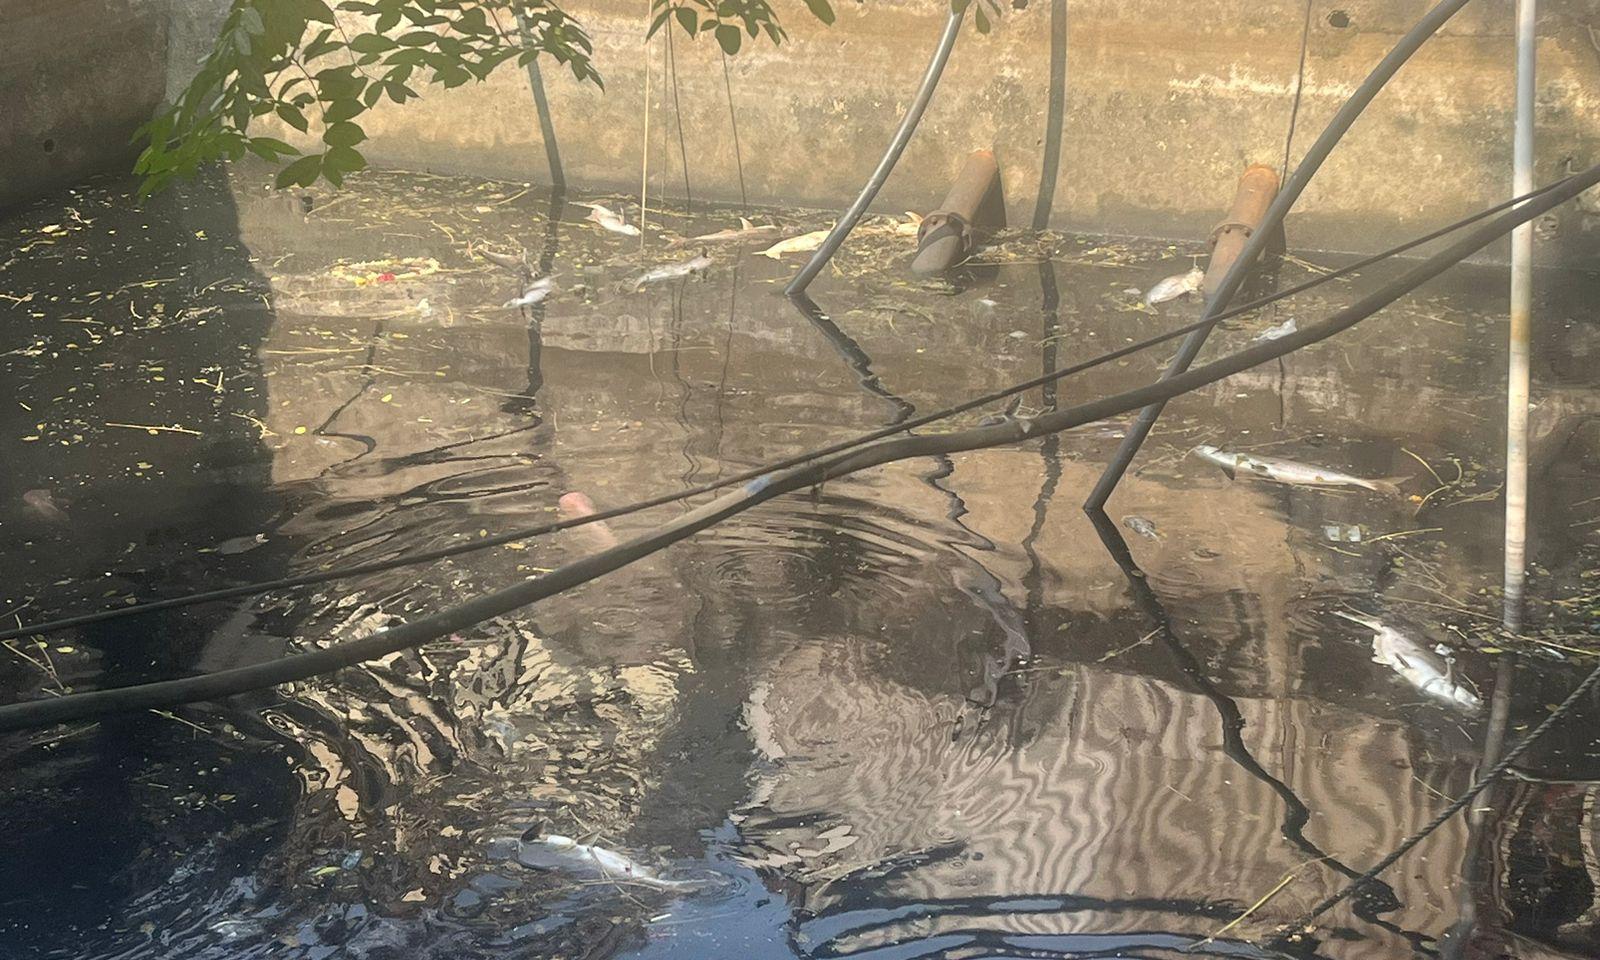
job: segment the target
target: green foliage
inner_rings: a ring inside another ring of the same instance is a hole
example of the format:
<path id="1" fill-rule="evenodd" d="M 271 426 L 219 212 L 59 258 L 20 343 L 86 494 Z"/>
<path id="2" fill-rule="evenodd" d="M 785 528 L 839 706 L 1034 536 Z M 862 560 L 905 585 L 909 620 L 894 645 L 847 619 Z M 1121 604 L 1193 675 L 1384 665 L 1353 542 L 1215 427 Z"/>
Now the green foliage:
<path id="1" fill-rule="evenodd" d="M 216 160 L 238 160 L 249 153 L 282 166 L 277 186 L 308 186 L 321 179 L 340 186 L 344 176 L 367 165 L 357 146 L 367 138 L 357 119 L 385 98 L 399 105 L 417 97 L 422 82 L 450 88 L 487 78 L 494 70 L 512 61 L 521 68 L 542 55 L 568 67 L 577 80 L 603 87 L 602 77 L 591 61 L 592 45 L 583 28 L 551 0 L 249 0 L 233 0 L 216 43 L 180 99 L 140 128 L 135 139 L 146 144 L 134 167 L 143 178 L 140 193 L 146 196 Z M 692 38 L 709 32 L 726 54 L 737 54 L 746 35 L 780 44 L 787 36 L 767 0 L 653 0 L 649 37 L 671 22 Z M 323 149 L 309 154 L 282 140 L 250 133 L 253 120 L 271 115 L 304 134 L 317 122 Z M 812 15 L 830 26 L 836 17 L 828 0 L 803 0 Z M 998 13 L 998 0 L 977 0 L 977 26 L 987 33 L 984 5 Z M 963 9 L 974 0 L 950 0 L 953 9 Z M 342 25 L 335 12 L 347 13 Z"/>

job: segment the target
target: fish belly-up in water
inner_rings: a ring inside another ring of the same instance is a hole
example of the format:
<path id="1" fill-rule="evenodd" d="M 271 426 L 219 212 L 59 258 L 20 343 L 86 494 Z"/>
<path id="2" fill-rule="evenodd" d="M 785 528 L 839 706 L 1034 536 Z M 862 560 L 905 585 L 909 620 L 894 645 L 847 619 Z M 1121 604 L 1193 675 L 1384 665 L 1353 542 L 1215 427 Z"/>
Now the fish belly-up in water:
<path id="1" fill-rule="evenodd" d="M 524 289 L 523 293 L 518 297 L 506 302 L 503 306 L 509 308 L 537 305 L 549 297 L 555 288 L 553 279 L 546 277 L 535 281 Z"/>
<path id="2" fill-rule="evenodd" d="M 590 205 L 590 214 L 586 219 L 597 224 L 606 230 L 626 236 L 635 237 L 640 236 L 640 230 L 636 227 L 629 224 L 617 213 L 601 205 Z"/>
<path id="3" fill-rule="evenodd" d="M 828 236 L 830 231 L 821 230 L 782 240 L 757 254 L 775 260 L 786 253 L 805 252 L 816 250 Z"/>
<path id="4" fill-rule="evenodd" d="M 1333 487 L 1357 487 L 1389 495 L 1400 495 L 1400 489 L 1393 480 L 1361 478 L 1328 468 L 1285 459 L 1225 451 L 1210 445 L 1199 445 L 1192 452 L 1203 459 L 1219 466 L 1231 477 L 1245 476 L 1293 485 Z"/>
<path id="5" fill-rule="evenodd" d="M 664 879 L 625 855 L 599 846 L 579 843 L 571 838 L 552 834 L 530 841 L 525 839 L 519 843 L 516 858 L 522 865 L 538 869 L 560 870 L 622 882 L 641 884 L 664 890 L 687 890 L 702 886 L 698 881 Z"/>
<path id="6" fill-rule="evenodd" d="M 1401 632 L 1374 619 L 1337 610 L 1335 614 L 1373 631 L 1373 662 L 1388 666 L 1419 691 L 1468 712 L 1477 712 L 1482 706 L 1481 698 L 1464 684 L 1455 679 L 1452 667 L 1442 656 L 1424 647 Z"/>
<path id="7" fill-rule="evenodd" d="M 1152 305 L 1172 300 L 1199 290 L 1204 279 L 1204 272 L 1197 267 L 1185 273 L 1172 276 L 1158 282 L 1144 295 L 1144 304 Z"/>

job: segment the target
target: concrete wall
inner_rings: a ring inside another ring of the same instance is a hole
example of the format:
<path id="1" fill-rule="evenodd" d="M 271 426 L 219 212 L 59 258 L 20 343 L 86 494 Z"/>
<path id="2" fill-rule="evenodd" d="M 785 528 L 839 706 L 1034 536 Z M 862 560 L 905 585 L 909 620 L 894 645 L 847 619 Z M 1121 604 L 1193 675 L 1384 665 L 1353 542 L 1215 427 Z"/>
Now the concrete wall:
<path id="1" fill-rule="evenodd" d="M 135 153 L 130 144 L 131 135 L 153 112 L 165 91 L 168 11 L 164 0 L 0 0 L 0 210 L 101 169 L 127 167 Z"/>
<path id="2" fill-rule="evenodd" d="M 993 145 L 1000 156 L 1012 223 L 1029 224 L 1044 197 L 1054 226 L 1184 238 L 1204 236 L 1217 221 L 1247 163 L 1296 160 L 1354 87 L 1433 0 L 1308 0 L 1288 0 L 1036 0 L 983 37 L 967 26 L 928 115 L 878 202 L 881 210 L 927 209 L 937 203 L 968 150 Z M 1298 206 L 1291 230 L 1298 245 L 1362 251 L 1503 198 L 1509 184 L 1513 0 L 1479 0 L 1461 13 L 1406 66 L 1341 145 Z M 843 206 L 871 170 L 916 87 L 945 12 L 940 0 L 873 0 L 837 6 L 837 25 L 823 28 L 797 4 L 780 5 L 791 39 L 780 48 L 754 41 L 728 62 L 746 192 L 752 204 Z M 166 35 L 153 22 L 165 0 L 0 0 L 0 146 L 6 161 L 0 204 L 107 161 L 159 95 L 170 58 L 177 86 L 228 0 L 179 0 Z M 644 158 L 646 87 L 650 91 L 649 164 L 652 195 L 733 200 L 741 195 L 722 60 L 713 41 L 674 37 L 676 70 L 668 73 L 665 34 L 642 46 L 643 6 L 629 0 L 588 0 L 571 6 L 589 27 L 607 84 L 604 93 L 548 63 L 545 79 L 568 179 L 575 187 L 637 193 Z M 526 74 L 507 67 L 483 83 L 448 91 L 436 88 L 404 108 L 385 103 L 363 122 L 374 164 L 548 182 L 548 166 Z M 1540 6 L 1539 179 L 1600 157 L 1600 33 L 1600 0 L 1548 0 Z M 1575 205 L 1544 225 L 1544 250 L 1577 259 L 1600 252 L 1599 197 L 1586 214 Z M 1059 168 L 1051 183 L 1043 183 L 1053 55 L 1065 61 Z M 679 157 L 680 124 L 688 170 Z"/>
<path id="3" fill-rule="evenodd" d="M 1248 162 L 1283 163 L 1297 87 L 1302 94 L 1290 156 L 1296 160 L 1357 84 L 1433 0 L 1311 0 L 1303 83 L 1297 82 L 1307 10 L 1305 0 L 1036 0 L 985 37 L 970 29 L 961 37 L 938 94 L 878 205 L 884 210 L 925 209 L 938 202 L 967 150 L 993 145 L 999 153 L 1013 223 L 1029 223 L 1040 191 L 1049 101 L 1053 3 L 1065 4 L 1066 111 L 1051 222 L 1063 226 L 1165 236 L 1203 236 L 1217 222 Z M 1512 0 L 1472 3 L 1408 64 L 1352 131 L 1303 199 L 1294 223 L 1295 243 L 1362 250 L 1503 198 L 1509 183 L 1512 76 Z M 781 7 L 792 40 L 780 48 L 755 43 L 728 61 L 750 202 L 843 206 L 871 170 L 914 90 L 944 16 L 937 0 L 873 0 L 838 6 L 838 24 L 824 29 L 794 4 Z M 569 178 L 578 186 L 639 191 L 647 62 L 651 95 L 651 191 L 682 198 L 685 180 L 677 140 L 680 115 L 694 197 L 738 200 L 739 182 L 720 57 L 714 43 L 675 40 L 677 110 L 662 36 L 644 54 L 640 4 L 597 0 L 584 8 L 607 84 L 604 94 L 548 66 L 546 82 Z M 381 112 L 367 121 L 373 158 L 389 164 L 548 181 L 544 152 L 526 77 L 505 70 L 485 84 L 429 94 L 423 103 Z M 1587 28 L 1600 25 L 1597 0 L 1552 0 L 1541 5 L 1539 156 L 1540 180 L 1600 156 L 1600 53 Z M 1546 228 L 1568 251 L 1593 250 L 1600 224 L 1572 209 Z"/>

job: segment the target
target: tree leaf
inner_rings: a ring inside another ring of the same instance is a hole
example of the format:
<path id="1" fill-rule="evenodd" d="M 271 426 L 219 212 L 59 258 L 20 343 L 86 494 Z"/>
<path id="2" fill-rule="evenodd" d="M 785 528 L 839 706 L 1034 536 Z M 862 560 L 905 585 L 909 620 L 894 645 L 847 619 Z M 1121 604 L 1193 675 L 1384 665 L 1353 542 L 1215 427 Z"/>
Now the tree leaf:
<path id="1" fill-rule="evenodd" d="M 300 158 L 279 171 L 275 180 L 275 186 L 280 189 L 290 186 L 309 186 L 316 181 L 321 172 L 322 156 L 313 154 Z"/>
<path id="2" fill-rule="evenodd" d="M 323 141 L 333 147 L 351 147 L 367 138 L 360 126 L 352 122 L 345 121 L 330 124 L 323 134 Z"/>
<path id="3" fill-rule="evenodd" d="M 695 11 L 687 7 L 677 7 L 675 11 L 676 18 L 685 31 L 691 36 L 695 35 L 698 18 Z"/>
<path id="4" fill-rule="evenodd" d="M 834 25 L 836 17 L 833 10 L 827 0 L 806 0 L 806 4 L 814 16 L 826 25 Z"/>
<path id="5" fill-rule="evenodd" d="M 363 54 L 381 53 L 395 48 L 398 44 L 389 37 L 374 33 L 359 34 L 351 40 L 349 46 L 353 51 Z"/>
<path id="6" fill-rule="evenodd" d="M 280 103 L 276 108 L 276 113 L 283 121 L 301 132 L 307 132 L 309 124 L 301 110 L 287 103 Z"/>
<path id="7" fill-rule="evenodd" d="M 716 27 L 715 37 L 726 54 L 733 55 L 737 53 L 742 41 L 742 33 L 736 25 L 722 24 Z"/>

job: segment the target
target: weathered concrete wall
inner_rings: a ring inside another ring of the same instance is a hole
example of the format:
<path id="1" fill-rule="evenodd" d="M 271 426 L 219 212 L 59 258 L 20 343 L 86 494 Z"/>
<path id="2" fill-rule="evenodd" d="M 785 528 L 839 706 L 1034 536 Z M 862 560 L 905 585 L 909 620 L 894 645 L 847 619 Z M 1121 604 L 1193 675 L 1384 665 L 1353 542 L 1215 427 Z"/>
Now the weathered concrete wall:
<path id="1" fill-rule="evenodd" d="M 1000 157 L 1012 222 L 1027 224 L 1045 196 L 1054 226 L 1173 237 L 1203 237 L 1218 220 L 1245 165 L 1296 160 L 1354 87 L 1433 0 L 1310 0 L 1309 25 L 1303 0 L 1036 0 L 985 37 L 967 26 L 929 113 L 877 204 L 882 210 L 927 209 L 938 201 L 969 149 L 994 145 Z M 1298 245 L 1365 250 L 1495 201 L 1509 188 L 1513 0 L 1472 3 L 1408 64 L 1347 137 L 1300 203 L 1290 229 Z M 945 15 L 940 0 L 874 0 L 838 6 L 839 22 L 826 29 L 796 5 L 781 10 L 792 39 L 781 47 L 753 42 L 728 62 L 746 189 L 751 204 L 843 206 L 869 173 L 914 90 Z M 152 21 L 165 0 L 0 0 L 6 30 L 0 43 L 0 145 L 6 160 L 0 203 L 107 161 L 153 103 L 172 63 L 170 95 L 198 55 L 227 0 L 178 0 L 165 34 Z M 591 30 L 607 90 L 579 84 L 553 63 L 546 66 L 546 83 L 568 179 L 574 186 L 637 193 L 644 156 L 646 87 L 650 98 L 649 162 L 651 193 L 738 201 L 741 189 L 721 56 L 712 40 L 675 37 L 676 71 L 669 71 L 665 33 L 643 46 L 643 9 L 630 0 L 588 0 L 572 7 Z M 435 88 L 405 108 L 386 103 L 364 120 L 374 164 L 548 182 L 545 154 L 526 74 L 507 67 L 482 84 L 447 91 Z M 1539 179 L 1600 155 L 1600 0 L 1549 0 L 1540 6 Z M 1600 251 L 1599 197 L 1586 214 L 1573 206 L 1544 227 L 1543 251 L 1572 259 Z M 1059 169 L 1052 183 L 1043 184 L 1053 53 L 1066 59 Z M 684 171 L 677 142 L 680 124 L 689 165 Z"/>
<path id="2" fill-rule="evenodd" d="M 103 169 L 125 167 L 135 154 L 129 137 L 151 115 L 165 91 L 168 11 L 165 0 L 0 0 L 0 209 Z"/>
<path id="3" fill-rule="evenodd" d="M 937 202 L 968 149 L 993 145 L 1000 155 L 1012 222 L 1028 223 L 1039 195 L 1050 92 L 1052 2 L 1066 3 L 1066 83 L 1060 167 L 1053 187 L 1055 225 L 1165 236 L 1202 236 L 1217 222 L 1248 162 L 1282 164 L 1298 85 L 1301 99 L 1290 158 L 1297 158 L 1366 73 L 1433 0 L 1312 0 L 1303 84 L 1298 81 L 1306 6 L 1301 0 L 1071 0 L 1037 0 L 986 37 L 970 29 L 962 36 L 934 102 L 879 203 L 882 210 L 925 209 Z M 1352 131 L 1306 194 L 1294 222 L 1296 243 L 1359 250 L 1504 198 L 1509 182 L 1512 81 L 1512 0 L 1485 0 L 1464 10 L 1408 64 Z M 942 22 L 943 5 L 933 0 L 873 0 L 838 6 L 839 22 L 829 29 L 786 7 L 789 44 L 753 44 L 728 61 L 750 202 L 843 205 L 870 171 L 916 86 Z M 739 186 L 721 59 L 713 42 L 676 39 L 676 97 L 659 35 L 643 57 L 641 6 L 619 0 L 596 0 L 584 9 L 608 85 L 603 93 L 547 66 L 546 82 L 568 176 L 576 185 L 638 193 L 647 62 L 651 73 L 651 192 L 682 198 L 685 178 L 676 141 L 680 115 L 694 197 L 738 200 Z M 483 85 L 429 93 L 423 103 L 381 110 L 366 122 L 373 159 L 393 165 L 548 180 L 544 152 L 526 77 L 506 70 Z M 1597 0 L 1558 0 L 1541 5 L 1539 179 L 1600 156 L 1600 55 L 1587 28 L 1600 25 Z M 1600 237 L 1600 224 L 1569 210 L 1557 228 L 1570 252 Z"/>

